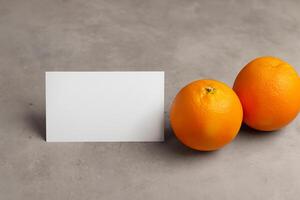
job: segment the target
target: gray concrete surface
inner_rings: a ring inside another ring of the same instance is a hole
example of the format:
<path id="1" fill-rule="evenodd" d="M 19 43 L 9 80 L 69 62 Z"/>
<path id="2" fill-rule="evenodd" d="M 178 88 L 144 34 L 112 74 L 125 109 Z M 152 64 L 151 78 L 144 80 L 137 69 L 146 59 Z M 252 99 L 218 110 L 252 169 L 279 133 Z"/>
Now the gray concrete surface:
<path id="1" fill-rule="evenodd" d="M 242 66 L 255 57 L 263 55 L 272 55 L 280 57 L 294 65 L 300 73 L 300 1 L 245 0 L 235 1 L 156 0 L 152 1 L 136 0 L 112 1 L 96 0 L 0 0 L 0 200 L 68 199 L 77 200 L 103 199 L 107 200 L 124 199 L 185 199 L 226 200 L 241 199 L 245 200 L 264 199 L 298 199 L 300 194 L 300 117 L 281 131 L 270 133 L 261 133 L 243 128 L 234 142 L 223 149 L 212 153 L 195 152 L 184 147 L 175 139 L 170 129 L 166 128 L 166 143 L 45 143 L 44 138 L 45 131 L 44 116 L 44 72 L 48 70 L 166 70 L 166 116 L 171 101 L 178 89 L 192 80 L 204 78 L 215 78 L 232 85 L 234 78 Z"/>

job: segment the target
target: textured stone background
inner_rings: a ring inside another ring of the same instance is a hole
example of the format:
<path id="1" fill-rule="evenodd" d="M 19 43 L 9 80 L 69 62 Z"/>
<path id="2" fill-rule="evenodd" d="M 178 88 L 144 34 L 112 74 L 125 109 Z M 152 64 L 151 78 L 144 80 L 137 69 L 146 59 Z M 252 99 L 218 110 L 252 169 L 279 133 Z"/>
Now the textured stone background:
<path id="1" fill-rule="evenodd" d="M 48 70 L 164 70 L 166 74 L 166 113 L 172 99 L 180 87 L 195 79 L 208 78 L 218 79 L 232 85 L 234 78 L 240 69 L 252 58 L 263 55 L 272 55 L 280 57 L 294 65 L 300 73 L 300 1 L 220 0 L 211 1 L 177 0 L 126 0 L 120 1 L 110 0 L 0 0 L 0 199 L 7 200 L 70 199 L 75 200 L 88 199 L 103 199 L 107 200 L 124 199 L 136 200 L 145 199 L 220 199 L 224 200 L 241 199 L 245 200 L 262 199 L 298 199 L 300 194 L 300 118 L 279 132 L 269 133 L 259 133 L 244 127 L 234 142 L 223 149 L 212 153 L 201 153 L 189 150 L 180 144 L 174 137 L 169 128 L 166 129 L 166 143 L 45 143 L 44 138 L 45 131 L 44 116 L 44 72 Z"/>

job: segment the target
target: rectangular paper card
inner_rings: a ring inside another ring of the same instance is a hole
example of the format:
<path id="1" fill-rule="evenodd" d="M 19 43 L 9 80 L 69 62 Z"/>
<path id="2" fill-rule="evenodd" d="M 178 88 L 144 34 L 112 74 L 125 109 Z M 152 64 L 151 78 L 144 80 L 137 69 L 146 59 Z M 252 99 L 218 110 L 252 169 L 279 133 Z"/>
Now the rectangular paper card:
<path id="1" fill-rule="evenodd" d="M 164 141 L 164 72 L 160 71 L 128 71 L 126 72 L 46 72 L 46 140 L 50 142 L 106 142 L 128 142 L 151 141 Z"/>

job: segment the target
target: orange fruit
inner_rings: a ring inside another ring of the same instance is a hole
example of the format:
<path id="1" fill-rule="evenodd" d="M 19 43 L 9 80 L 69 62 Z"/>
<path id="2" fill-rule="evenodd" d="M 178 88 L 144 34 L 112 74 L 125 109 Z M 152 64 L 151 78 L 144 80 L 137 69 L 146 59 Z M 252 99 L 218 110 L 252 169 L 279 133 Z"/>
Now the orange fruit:
<path id="1" fill-rule="evenodd" d="M 232 89 L 223 83 L 213 80 L 199 80 L 193 82 L 182 88 L 175 98 L 171 106 L 170 117 L 171 126 L 177 138 L 185 145 L 193 149 L 205 151 L 217 150 L 233 140 L 237 134 L 241 126 L 243 113 L 241 104 L 237 96 Z"/>
<path id="2" fill-rule="evenodd" d="M 255 59 L 246 65 L 239 73 L 235 81 L 233 89 L 239 97 L 243 107 L 244 115 L 244 122 L 249 126 L 255 129 L 265 131 L 272 131 L 280 128 L 286 125 L 295 118 L 300 110 L 300 79 L 297 73 L 292 66 L 280 59 L 273 57 L 261 57 L 256 59 Z"/>

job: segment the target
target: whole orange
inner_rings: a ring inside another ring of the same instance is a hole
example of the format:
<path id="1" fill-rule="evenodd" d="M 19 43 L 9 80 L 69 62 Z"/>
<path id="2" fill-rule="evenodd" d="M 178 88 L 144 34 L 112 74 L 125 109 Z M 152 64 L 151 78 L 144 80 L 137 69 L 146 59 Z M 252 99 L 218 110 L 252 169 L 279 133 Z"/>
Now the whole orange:
<path id="1" fill-rule="evenodd" d="M 244 113 L 244 122 L 249 126 L 255 129 L 265 131 L 272 131 L 280 128 L 286 125 L 296 117 L 300 109 L 300 79 L 297 73 L 292 66 L 278 58 L 272 57 L 261 57 L 255 59 L 246 65 L 239 73 L 235 81 L 233 89 L 239 97 L 243 107 Z"/>
<path id="2" fill-rule="evenodd" d="M 193 149 L 205 151 L 209 151 L 219 149 L 234 139 L 238 132 L 241 126 L 243 113 L 241 103 L 233 90 L 223 83 L 213 80 L 199 80 L 193 82 L 182 88 L 175 98 L 171 106 L 170 117 L 171 125 L 176 136 L 183 144 Z"/>

